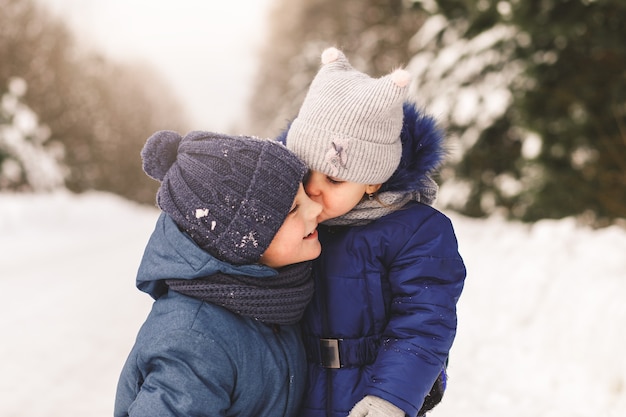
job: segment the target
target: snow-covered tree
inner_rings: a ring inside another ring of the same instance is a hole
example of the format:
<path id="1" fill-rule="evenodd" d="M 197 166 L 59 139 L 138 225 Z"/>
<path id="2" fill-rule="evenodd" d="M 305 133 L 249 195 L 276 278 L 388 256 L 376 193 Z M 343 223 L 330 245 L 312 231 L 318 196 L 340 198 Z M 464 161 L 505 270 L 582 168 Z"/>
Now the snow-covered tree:
<path id="1" fill-rule="evenodd" d="M 626 217 L 626 65 L 626 51 L 623 40 L 626 29 L 626 3 L 620 0 L 417 0 L 413 2 L 432 15 L 414 39 L 415 56 L 410 66 L 417 75 L 416 95 L 447 124 L 448 129 L 457 141 L 457 157 L 453 168 L 443 178 L 448 186 L 455 184 L 442 194 L 446 203 L 467 214 L 479 216 L 499 211 L 511 217 L 531 221 L 543 218 L 579 217 L 599 225 Z"/>
<path id="2" fill-rule="evenodd" d="M 413 98 L 438 119 L 449 134 L 450 159 L 438 179 L 442 186 L 438 204 L 477 217 L 497 213 L 526 221 L 574 216 L 599 226 L 626 217 L 626 50 L 623 40 L 626 29 L 626 3 L 622 0 L 408 0 L 388 2 L 371 0 L 337 2 L 328 0 L 278 0 L 266 47 L 262 56 L 258 83 L 250 107 L 252 131 L 273 134 L 297 113 L 303 96 L 319 65 L 319 52 L 330 43 L 344 49 L 355 67 L 376 76 L 404 63 L 414 75 Z"/>
<path id="3" fill-rule="evenodd" d="M 48 191 L 63 187 L 67 169 L 61 162 L 63 146 L 59 143 L 52 143 L 48 141 L 50 134 L 49 129 L 39 124 L 37 115 L 21 101 L 27 87 L 26 82 L 20 78 L 14 78 L 9 81 L 8 89 L 0 98 L 0 190 L 36 191 L 34 192 Z"/>
<path id="4" fill-rule="evenodd" d="M 515 100 L 514 92 L 521 90 L 529 83 L 524 74 L 526 63 L 514 53 L 520 42 L 526 42 L 526 36 L 513 24 L 499 21 L 481 31 L 476 31 L 466 18 L 448 19 L 440 10 L 435 0 L 418 2 L 432 14 L 412 39 L 411 47 L 415 54 L 408 67 L 415 78 L 412 88 L 413 99 L 441 122 L 449 135 L 450 160 L 441 177 L 443 183 L 438 203 L 472 215 L 490 214 L 503 208 L 521 210 L 520 206 L 509 203 L 536 185 L 540 170 L 532 161 L 537 151 L 537 135 L 520 128 L 514 129 L 515 112 L 512 106 Z M 476 152 L 486 142 L 490 143 L 486 150 L 478 155 L 482 160 L 475 163 Z"/>
<path id="5" fill-rule="evenodd" d="M 68 169 L 65 179 L 65 186 L 74 193 L 93 189 L 112 192 L 136 201 L 153 204 L 157 183 L 143 173 L 139 153 L 147 138 L 156 130 L 169 129 L 184 132 L 190 130 L 178 98 L 163 80 L 157 70 L 141 62 L 118 62 L 76 41 L 75 35 L 61 18 L 47 11 L 45 2 L 30 0 L 0 0 L 0 89 L 4 89 L 12 77 L 19 77 L 27 83 L 28 88 L 19 100 L 37 115 L 39 123 L 49 128 L 49 142 L 62 143 L 64 151 L 63 159 Z"/>

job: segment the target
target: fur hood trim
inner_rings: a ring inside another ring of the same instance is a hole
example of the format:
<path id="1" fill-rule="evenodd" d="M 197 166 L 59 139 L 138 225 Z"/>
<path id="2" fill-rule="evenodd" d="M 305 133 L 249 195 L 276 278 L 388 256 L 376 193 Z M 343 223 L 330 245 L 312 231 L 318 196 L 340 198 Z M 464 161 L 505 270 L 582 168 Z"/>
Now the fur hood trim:
<path id="1" fill-rule="evenodd" d="M 419 191 L 427 179 L 439 169 L 445 157 L 445 151 L 443 147 L 444 131 L 438 127 L 435 119 L 417 108 L 415 104 L 407 102 L 403 106 L 404 116 L 403 127 L 401 132 L 402 154 L 399 166 L 391 177 L 381 188 L 380 192 L 393 191 Z"/>

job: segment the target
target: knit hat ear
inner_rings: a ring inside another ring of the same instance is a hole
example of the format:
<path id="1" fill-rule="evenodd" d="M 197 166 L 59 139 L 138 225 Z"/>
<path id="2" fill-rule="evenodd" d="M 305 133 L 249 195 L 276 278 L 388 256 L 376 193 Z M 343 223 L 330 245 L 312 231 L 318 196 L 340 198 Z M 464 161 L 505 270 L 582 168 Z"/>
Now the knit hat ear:
<path id="1" fill-rule="evenodd" d="M 256 263 L 267 248 L 289 212 L 307 168 L 298 158 L 283 145 L 274 141 L 242 136 L 230 136 L 201 131 L 191 132 L 183 138 L 175 132 L 162 131 L 156 133 L 149 138 L 141 152 L 144 169 L 149 176 L 162 182 L 157 194 L 157 205 L 173 219 L 180 229 L 187 233 L 197 245 L 218 259 L 237 265 Z"/>
<path id="2" fill-rule="evenodd" d="M 341 51 L 335 48 L 328 48 L 321 55 L 322 66 L 312 82 L 298 115 L 289 128 L 286 139 L 286 145 L 308 164 L 310 168 L 343 180 L 365 184 L 382 184 L 393 174 L 399 163 L 401 156 L 400 134 L 403 120 L 402 106 L 407 94 L 411 78 L 407 71 L 398 69 L 383 77 L 375 79 L 354 69 Z"/>

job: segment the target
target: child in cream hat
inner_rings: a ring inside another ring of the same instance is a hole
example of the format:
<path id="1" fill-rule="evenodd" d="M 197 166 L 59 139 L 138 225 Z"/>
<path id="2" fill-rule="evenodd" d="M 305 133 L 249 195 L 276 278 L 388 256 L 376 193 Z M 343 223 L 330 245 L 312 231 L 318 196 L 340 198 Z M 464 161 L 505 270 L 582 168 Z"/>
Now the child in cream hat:
<path id="1" fill-rule="evenodd" d="M 438 189 L 431 177 L 441 163 L 443 135 L 433 120 L 406 102 L 411 75 L 400 68 L 381 78 L 373 78 L 354 69 L 341 51 L 330 47 L 322 55 L 322 65 L 311 85 L 300 111 L 283 138 L 288 148 L 305 161 L 311 170 L 305 182 L 305 189 L 310 198 L 323 206 L 318 230 L 323 253 L 314 263 L 315 293 L 303 319 L 309 378 L 301 417 L 397 417 L 423 415 L 441 399 L 446 383 L 445 368 L 456 331 L 456 305 L 462 290 L 466 273 L 450 219 L 431 206 Z"/>

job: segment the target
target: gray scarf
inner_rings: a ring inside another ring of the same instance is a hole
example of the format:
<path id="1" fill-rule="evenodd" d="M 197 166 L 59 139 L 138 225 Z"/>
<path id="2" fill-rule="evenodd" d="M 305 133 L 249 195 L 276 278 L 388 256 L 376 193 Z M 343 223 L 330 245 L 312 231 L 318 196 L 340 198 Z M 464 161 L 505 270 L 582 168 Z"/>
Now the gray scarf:
<path id="1" fill-rule="evenodd" d="M 410 201 L 417 201 L 429 205 L 433 204 L 437 194 L 438 188 L 437 184 L 430 178 L 426 178 L 422 183 L 419 191 L 390 191 L 379 193 L 374 199 L 365 198 L 360 201 L 351 211 L 341 216 L 326 221 L 322 224 L 333 226 L 353 226 L 364 225 L 401 208 Z"/>
<path id="2" fill-rule="evenodd" d="M 172 279 L 166 280 L 166 284 L 172 290 L 194 298 L 221 306 L 239 315 L 252 318 L 268 324 L 289 325 L 297 323 L 301 318 L 305 309 L 313 294 L 312 262 L 307 261 L 278 269 L 278 275 L 270 277 L 256 277 L 218 273 L 208 277 L 190 280 Z"/>

